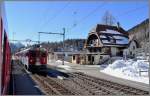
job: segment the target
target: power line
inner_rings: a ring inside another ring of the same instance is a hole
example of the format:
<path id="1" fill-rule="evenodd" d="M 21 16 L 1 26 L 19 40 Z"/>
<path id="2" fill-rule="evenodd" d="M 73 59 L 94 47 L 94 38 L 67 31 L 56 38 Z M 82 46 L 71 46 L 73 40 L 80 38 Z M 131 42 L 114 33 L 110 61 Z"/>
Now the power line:
<path id="1" fill-rule="evenodd" d="M 77 24 L 75 25 L 77 26 L 73 26 L 72 28 L 69 29 L 72 30 L 73 29 L 80 24 L 91 15 L 92 15 L 92 13 L 96 12 L 96 10 L 101 6 L 98 6 L 95 10 L 91 11 L 88 15 L 81 19 L 79 23 Z M 140 7 L 130 10 L 127 11 L 122 14 L 118 15 L 118 16 L 122 17 L 120 16 L 125 16 L 125 15 L 130 13 L 133 12 L 137 11 L 146 7 L 148 6 L 143 6 L 141 7 Z M 103 6 L 102 4 L 101 7 Z"/>
<path id="2" fill-rule="evenodd" d="M 18 40 L 12 39 L 14 40 L 10 40 L 10 41 L 23 42 L 36 42 L 37 43 L 39 41 L 32 40 L 26 39 L 28 40 Z"/>
<path id="3" fill-rule="evenodd" d="M 116 16 L 116 17 L 120 17 L 125 16 L 130 13 L 132 12 L 132 13 L 140 10 L 141 9 L 145 8 L 146 7 L 148 6 L 142 6 L 131 10 L 129 10 L 123 13 Z"/>
<path id="4" fill-rule="evenodd" d="M 42 24 L 43 18 L 46 19 L 48 18 L 48 15 L 46 15 L 49 11 L 49 10 L 48 6 L 47 6 L 40 18 L 39 20 L 42 22 L 38 24 Z M 37 28 L 36 27 L 36 29 L 37 29 Z"/>
<path id="5" fill-rule="evenodd" d="M 61 7 L 61 10 L 55 14 L 52 18 L 48 19 L 41 27 L 40 29 L 42 29 L 51 22 L 53 21 L 51 20 L 53 20 L 62 13 L 65 9 L 70 3 L 69 1 L 62 9 Z"/>
<path id="6" fill-rule="evenodd" d="M 101 4 L 93 10 L 87 15 L 78 21 L 81 21 L 75 25 L 77 26 L 73 26 L 68 30 L 71 30 L 78 26 L 80 24 L 84 21 L 89 17 L 92 15 L 94 14 L 92 13 L 95 13 L 99 8 L 103 7 L 106 3 L 105 1 L 103 4 Z"/>

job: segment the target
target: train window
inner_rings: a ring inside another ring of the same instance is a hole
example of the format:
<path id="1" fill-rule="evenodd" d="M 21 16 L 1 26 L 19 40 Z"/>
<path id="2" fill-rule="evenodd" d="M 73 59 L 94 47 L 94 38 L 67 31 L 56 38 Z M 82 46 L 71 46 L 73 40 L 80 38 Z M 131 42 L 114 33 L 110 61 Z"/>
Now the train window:
<path id="1" fill-rule="evenodd" d="M 36 57 L 36 52 L 34 51 L 30 51 L 29 54 L 31 57 Z"/>
<path id="2" fill-rule="evenodd" d="M 25 56 L 29 56 L 29 53 L 25 53 Z"/>

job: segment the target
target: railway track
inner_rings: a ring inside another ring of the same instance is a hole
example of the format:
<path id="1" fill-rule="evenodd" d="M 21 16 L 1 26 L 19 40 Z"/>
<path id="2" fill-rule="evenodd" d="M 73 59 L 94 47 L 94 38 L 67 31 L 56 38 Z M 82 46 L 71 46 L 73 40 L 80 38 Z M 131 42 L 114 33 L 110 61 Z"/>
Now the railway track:
<path id="1" fill-rule="evenodd" d="M 101 79 L 87 75 L 80 72 L 81 73 L 77 72 L 76 73 L 72 73 L 69 75 L 75 78 L 79 78 L 74 81 L 82 84 L 83 85 L 84 83 L 84 86 L 87 85 L 89 90 L 92 90 L 92 95 L 97 95 L 101 94 L 106 95 L 112 94 L 110 95 L 119 95 L 117 94 L 126 95 L 148 95 L 149 93 L 148 91 L 144 91 L 139 89 L 124 85 L 123 85 L 109 81 Z M 77 80 L 81 80 L 79 81 Z M 81 81 L 82 80 L 82 83 Z"/>
<path id="2" fill-rule="evenodd" d="M 74 95 L 74 92 L 73 92 L 69 90 L 65 87 L 60 84 L 61 83 L 56 82 L 53 78 L 49 77 L 46 77 L 42 76 L 35 74 L 37 75 L 33 75 L 31 76 L 33 80 L 37 83 L 45 94 L 50 95 Z"/>
<path id="3" fill-rule="evenodd" d="M 82 73 L 77 72 L 73 73 L 68 73 L 69 77 L 62 80 L 58 79 L 59 78 L 55 78 L 49 77 L 50 76 L 45 77 L 38 75 L 33 75 L 32 77 L 37 83 L 43 91 L 45 94 L 50 95 L 146 95 L 150 94 L 146 91 L 141 90 L 136 88 L 134 88 L 127 86 L 112 82 L 101 79 L 84 74 Z"/>

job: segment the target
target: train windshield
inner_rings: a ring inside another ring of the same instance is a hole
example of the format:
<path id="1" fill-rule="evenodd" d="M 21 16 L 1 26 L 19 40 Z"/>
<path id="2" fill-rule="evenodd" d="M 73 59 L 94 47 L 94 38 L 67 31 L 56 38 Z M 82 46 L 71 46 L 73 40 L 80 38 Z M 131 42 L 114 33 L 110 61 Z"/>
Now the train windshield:
<path id="1" fill-rule="evenodd" d="M 44 51 L 30 51 L 29 53 L 30 55 L 28 56 L 33 57 L 46 57 L 47 55 L 48 54 Z"/>
<path id="2" fill-rule="evenodd" d="M 29 54 L 30 57 L 36 57 L 36 51 L 30 51 Z"/>

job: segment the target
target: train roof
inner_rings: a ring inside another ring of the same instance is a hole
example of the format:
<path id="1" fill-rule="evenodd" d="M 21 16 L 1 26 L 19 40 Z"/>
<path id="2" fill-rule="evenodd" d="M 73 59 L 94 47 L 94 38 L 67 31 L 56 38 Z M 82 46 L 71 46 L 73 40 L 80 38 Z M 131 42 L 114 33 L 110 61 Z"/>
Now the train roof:
<path id="1" fill-rule="evenodd" d="M 34 51 L 38 49 L 39 48 L 34 48 L 36 47 L 32 48 L 28 48 L 20 51 L 15 54 L 26 53 L 30 51 Z M 46 51 L 46 49 L 45 48 L 41 48 L 40 46 L 39 50 L 42 51 Z"/>
<path id="2" fill-rule="evenodd" d="M 15 54 L 24 53 L 25 53 L 29 50 L 31 49 L 29 48 L 27 49 L 25 49 L 18 52 Z"/>

